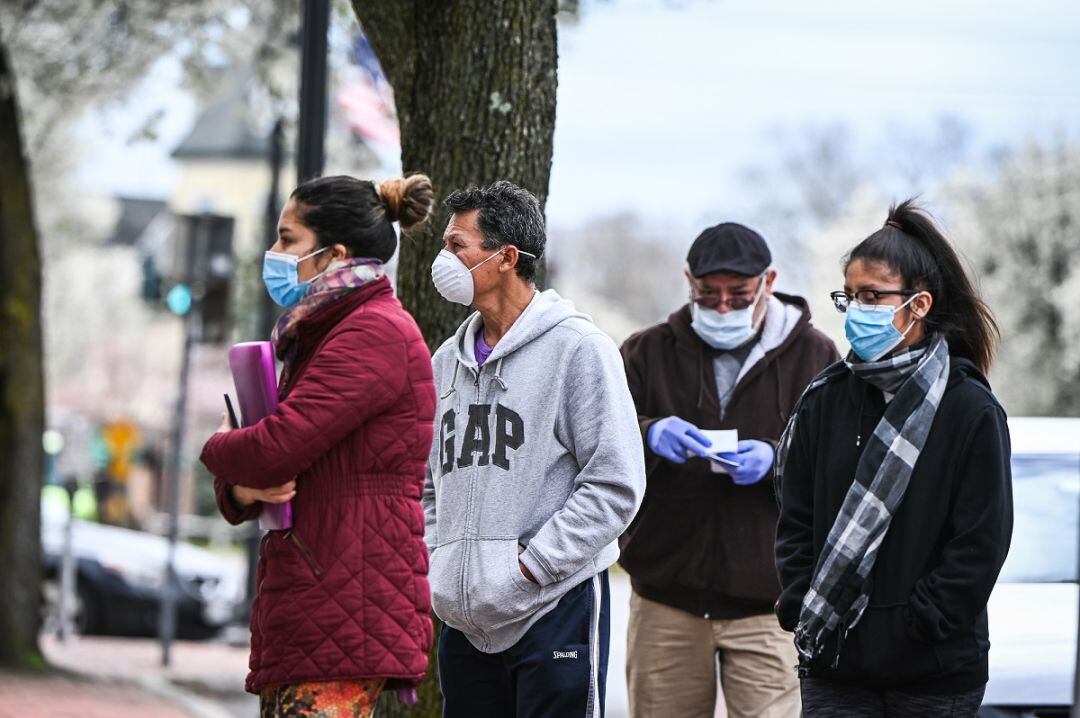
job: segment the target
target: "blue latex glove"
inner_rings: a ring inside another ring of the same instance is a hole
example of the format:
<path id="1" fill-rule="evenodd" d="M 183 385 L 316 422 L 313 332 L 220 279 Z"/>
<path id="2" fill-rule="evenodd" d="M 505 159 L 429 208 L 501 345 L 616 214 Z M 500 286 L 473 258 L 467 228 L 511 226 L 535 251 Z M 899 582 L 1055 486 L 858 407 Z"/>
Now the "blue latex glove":
<path id="1" fill-rule="evenodd" d="M 775 452 L 773 446 L 767 442 L 756 440 L 743 440 L 738 442 L 736 453 L 721 453 L 717 455 L 725 459 L 738 463 L 739 467 L 724 465 L 724 469 L 736 484 L 744 486 L 756 483 L 766 476 L 774 463 Z"/>
<path id="2" fill-rule="evenodd" d="M 689 456 L 704 457 L 712 443 L 696 426 L 678 417 L 672 416 L 657 421 L 649 427 L 646 438 L 649 448 L 656 454 L 675 463 L 684 463 Z"/>

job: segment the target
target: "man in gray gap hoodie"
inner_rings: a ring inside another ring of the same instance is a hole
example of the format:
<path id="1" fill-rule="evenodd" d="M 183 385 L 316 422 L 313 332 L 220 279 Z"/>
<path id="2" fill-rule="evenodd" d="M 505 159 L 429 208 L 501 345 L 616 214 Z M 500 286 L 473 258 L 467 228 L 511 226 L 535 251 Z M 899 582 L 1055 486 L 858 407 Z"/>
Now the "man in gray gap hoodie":
<path id="1" fill-rule="evenodd" d="M 432 266 L 433 281 L 443 297 L 478 309 L 433 356 L 435 379 L 440 396 L 424 495 L 433 607 L 445 624 L 440 640 L 439 665 L 445 716 L 602 716 L 609 630 L 607 570 L 618 558 L 617 539 L 633 519 L 644 491 L 643 449 L 620 355 L 613 342 L 553 289 L 538 294 L 532 281 L 545 244 L 544 220 L 534 196 L 505 181 L 488 187 L 454 192 L 445 202 L 453 214 L 445 234 L 446 247 Z"/>

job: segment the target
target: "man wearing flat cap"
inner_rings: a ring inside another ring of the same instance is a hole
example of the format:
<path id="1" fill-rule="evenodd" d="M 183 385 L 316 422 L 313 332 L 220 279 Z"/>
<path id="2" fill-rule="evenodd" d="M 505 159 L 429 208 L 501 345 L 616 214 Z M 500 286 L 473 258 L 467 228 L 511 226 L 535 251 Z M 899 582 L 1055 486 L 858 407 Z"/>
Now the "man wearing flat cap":
<path id="1" fill-rule="evenodd" d="M 644 504 L 621 540 L 621 563 L 633 579 L 627 670 L 631 717 L 711 718 L 715 712 L 717 664 L 729 718 L 796 717 L 800 712 L 797 659 L 791 635 L 781 629 L 773 612 L 780 591 L 773 557 L 778 510 L 771 477 L 776 445 L 796 401 L 813 376 L 840 357 L 832 341 L 812 326 L 806 300 L 772 291 L 777 275 L 769 248 L 760 234 L 740 224 L 724 223 L 704 230 L 689 249 L 686 272 L 690 301 L 664 321 L 629 338 L 621 349 L 646 448 L 647 480 Z M 737 450 L 719 454 L 702 430 L 737 429 Z"/>

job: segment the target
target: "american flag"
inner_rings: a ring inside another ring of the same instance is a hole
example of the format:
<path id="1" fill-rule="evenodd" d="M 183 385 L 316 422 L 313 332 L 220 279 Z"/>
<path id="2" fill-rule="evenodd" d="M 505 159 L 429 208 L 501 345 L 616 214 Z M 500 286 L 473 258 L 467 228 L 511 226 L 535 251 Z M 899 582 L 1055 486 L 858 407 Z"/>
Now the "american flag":
<path id="1" fill-rule="evenodd" d="M 400 146 L 400 134 L 394 109 L 392 89 L 368 40 L 361 32 L 356 32 L 350 54 L 351 62 L 346 72 L 346 79 L 336 96 L 336 101 L 352 131 L 363 139 L 391 146 Z"/>

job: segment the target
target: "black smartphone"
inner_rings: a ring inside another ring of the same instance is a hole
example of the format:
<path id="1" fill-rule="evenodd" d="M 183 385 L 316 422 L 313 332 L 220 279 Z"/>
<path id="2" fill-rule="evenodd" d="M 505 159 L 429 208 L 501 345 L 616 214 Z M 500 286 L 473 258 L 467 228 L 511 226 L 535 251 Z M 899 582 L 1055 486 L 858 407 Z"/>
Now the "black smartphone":
<path id="1" fill-rule="evenodd" d="M 228 394 L 224 394 L 224 398 L 231 426 L 235 429 L 241 428 L 230 398 Z"/>

